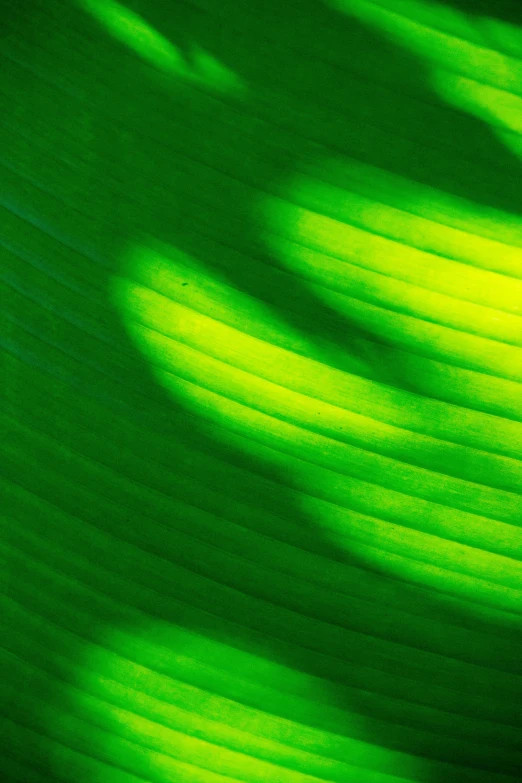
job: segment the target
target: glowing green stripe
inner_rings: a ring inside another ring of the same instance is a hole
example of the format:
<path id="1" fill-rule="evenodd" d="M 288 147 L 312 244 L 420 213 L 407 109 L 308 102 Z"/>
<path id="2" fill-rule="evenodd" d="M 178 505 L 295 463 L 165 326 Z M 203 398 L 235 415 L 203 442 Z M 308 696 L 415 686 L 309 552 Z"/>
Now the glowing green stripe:
<path id="1" fill-rule="evenodd" d="M 201 513 L 198 508 L 185 507 L 174 504 L 170 509 L 171 513 L 184 513 L 186 520 L 184 532 L 172 532 L 174 547 L 168 550 L 173 562 L 177 560 L 186 565 L 187 557 L 193 562 L 191 567 L 202 573 L 212 577 L 213 573 L 227 574 L 226 578 L 230 583 L 231 573 L 233 582 L 238 583 L 238 575 L 245 567 L 248 571 L 247 559 L 243 564 L 241 560 L 248 557 L 247 551 L 231 554 L 226 541 L 220 546 L 213 536 L 211 528 L 200 531 L 199 517 Z M 384 565 L 390 558 L 390 554 L 394 549 L 400 553 L 401 549 L 394 540 L 386 525 L 373 523 L 373 530 L 370 519 L 366 521 L 361 517 L 352 514 L 352 529 L 344 540 L 340 537 L 339 541 L 348 552 L 352 546 L 365 554 L 361 563 L 381 560 Z M 251 548 L 250 553 L 254 555 L 250 573 L 251 590 L 272 600 L 264 586 L 274 582 L 287 583 L 286 593 L 293 595 L 294 607 L 297 593 L 310 590 L 306 581 L 309 576 L 307 572 L 297 573 L 299 583 L 292 586 L 289 581 L 283 574 L 288 568 L 287 563 L 277 563 L 278 567 L 283 566 L 282 574 L 277 567 L 267 583 L 263 571 L 273 567 L 269 560 L 260 567 L 254 563 L 260 558 L 255 556 L 255 551 Z M 488 597 L 488 588 L 490 588 L 489 602 L 495 602 L 501 596 L 501 603 L 510 597 L 515 601 L 518 600 L 516 591 L 499 587 L 491 580 L 492 567 L 488 574 L 490 581 L 476 580 L 476 587 L 483 597 Z M 77 534 L 83 539 L 88 534 L 99 538 L 100 534 L 92 528 L 92 523 L 96 524 L 97 515 L 104 517 L 112 511 L 110 503 L 97 501 L 90 512 L 82 511 L 82 519 L 89 520 L 83 532 L 81 524 Z M 119 545 L 128 560 L 136 561 L 136 567 L 139 568 L 139 557 L 143 558 L 142 565 L 151 556 L 153 567 L 157 569 L 160 564 L 154 564 L 153 552 L 157 549 L 157 543 L 151 538 L 150 551 L 135 550 L 135 544 L 129 546 L 128 542 L 119 541 Z M 463 569 L 461 565 L 453 575 L 447 569 L 456 553 L 454 545 L 447 545 L 441 546 L 447 581 L 465 585 L 474 583 L 468 578 L 462 579 L 458 572 Z M 82 490 L 75 489 L 66 500 L 62 497 L 53 501 L 65 509 L 69 507 L 75 508 L 74 503 L 89 509 L 93 504 L 93 498 Z M 422 536 L 405 533 L 402 538 L 403 546 L 406 542 L 410 546 L 409 559 L 418 555 L 421 563 L 427 558 L 422 546 Z M 313 613 L 322 612 L 325 618 L 331 613 L 325 608 L 320 609 L 324 596 L 316 587 L 316 592 L 311 601 L 307 599 L 311 607 L 315 604 Z M 332 595 L 330 603 L 341 616 L 344 614 L 343 605 L 344 597 Z M 365 613 L 360 616 L 374 616 L 374 611 L 365 606 Z M 52 487 L 56 482 L 56 477 L 51 474 L 47 482 Z M 156 534 L 160 537 L 166 532 L 161 524 Z M 151 519 L 146 516 L 142 517 L 144 524 L 150 525 Z M 459 547 L 460 552 L 464 554 L 464 560 L 470 559 L 466 554 L 465 548 Z M 372 543 L 370 547 L 364 545 L 365 536 Z M 218 554 L 212 550 L 217 546 L 224 549 Z M 100 543 L 102 549 L 108 544 L 102 537 Z M 42 473 L 45 478 L 49 472 L 40 467 Z M 375 548 L 378 542 L 382 547 L 380 552 Z M 73 525 L 73 519 L 69 518 L 68 526 Z M 392 561 L 398 562 L 396 557 L 391 556 Z M 434 569 L 424 567 L 428 573 Z M 180 558 L 180 552 L 185 552 L 185 556 Z M 343 594 L 348 584 L 341 588 Z M 49 497 L 49 492 L 44 489 L 44 493 Z M 400 624 L 405 628 L 404 619 Z M 415 542 L 420 538 L 420 546 Z M 439 568 L 434 571 L 442 573 Z M 219 522 L 219 518 L 212 521 Z M 122 514 L 128 513 L 125 509 Z"/>
<path id="2" fill-rule="evenodd" d="M 97 660 L 103 662 L 103 656 L 107 654 L 105 652 L 104 655 L 102 655 L 98 652 L 99 653 L 95 653 Z M 109 659 L 110 661 L 110 657 L 114 657 L 110 655 Z M 347 748 L 348 750 L 349 746 L 349 744 Z M 93 666 L 95 665 L 93 662 Z M 172 686 L 171 687 L 172 689 Z M 352 746 L 353 748 L 353 745 Z"/>
<path id="3" fill-rule="evenodd" d="M 331 507 L 306 496 L 306 505 L 312 514 L 322 521 L 336 541 L 345 549 L 365 553 L 364 558 L 369 564 L 374 563 L 400 562 L 395 553 L 400 553 L 408 541 L 409 557 L 417 557 L 429 565 L 408 564 L 408 559 L 404 560 L 407 565 L 407 572 L 437 575 L 446 582 L 445 589 L 453 589 L 457 586 L 459 592 L 468 585 L 475 583 L 459 575 L 467 571 L 483 578 L 487 574 L 502 582 L 512 573 L 515 563 L 491 555 L 469 550 L 438 538 L 436 547 L 431 536 L 401 529 L 399 534 L 385 522 Z M 498 602 L 503 606 L 509 600 L 515 611 L 519 603 L 518 593 L 483 582 L 480 578 L 474 585 L 482 600 Z M 430 565 L 430 561 L 443 566 L 443 571 Z M 452 565 L 457 574 L 452 574 L 446 569 Z M 374 548 L 376 543 L 383 548 L 379 550 Z M 486 558 L 486 567 L 480 562 Z M 32 448 L 33 452 L 37 443 L 33 442 Z M 400 512 L 404 512 L 404 507 L 399 506 Z"/>
<path id="4" fill-rule="evenodd" d="M 340 14 L 321 2 L 296 12 L 276 2 L 193 0 L 175 6 L 94 0 L 68 4 L 38 0 L 8 16 L 2 94 L 11 109 L 0 132 L 6 205 L 4 312 L 1 327 L 8 383 L 1 389 L 5 511 L 2 553 L 10 566 L 9 645 L 26 663 L 4 656 L 13 718 L 34 728 L 6 726 L 10 757 L 63 778 L 111 783 L 220 780 L 223 774 L 246 781 L 337 779 L 346 783 L 404 782 L 514 783 L 517 776 L 517 634 L 520 628 L 519 500 L 522 417 L 519 368 L 522 235 L 516 183 L 520 140 L 520 31 L 508 23 L 464 14 L 434 0 L 347 0 Z"/>
<path id="5" fill-rule="evenodd" d="M 246 518 L 245 516 L 245 512 L 241 506 L 237 507 L 237 503 L 232 501 L 232 500 L 229 496 L 226 503 L 227 513 L 228 515 L 232 514 L 232 519 L 236 518 L 241 524 L 245 524 L 245 520 L 249 520 L 249 525 L 253 522 L 259 526 L 259 529 L 265 532 L 270 519 L 267 511 L 265 510 L 261 518 L 256 522 L 256 516 L 260 515 L 251 507 L 247 509 Z M 204 491 L 202 495 L 202 487 L 198 487 L 196 482 L 194 493 L 188 496 L 189 503 L 196 504 L 197 507 L 201 505 L 203 497 L 209 498 L 211 491 L 208 485 L 204 488 Z M 169 506 L 165 507 L 165 498 L 155 493 L 150 497 L 150 502 L 162 509 L 163 513 L 176 513 L 176 507 L 173 508 Z M 93 477 L 93 487 L 104 486 L 104 492 L 107 493 L 106 482 L 100 466 L 100 469 L 97 469 Z M 368 553 L 368 563 L 376 563 L 376 553 L 373 547 L 369 548 L 362 544 L 358 544 L 358 551 L 364 551 Z M 417 563 L 413 569 L 413 571 L 410 563 L 407 569 L 411 578 L 418 582 L 418 574 L 422 573 L 422 568 L 427 568 Z M 280 526 L 280 521 L 274 520 L 275 526 L 272 524 L 268 527 L 268 531 L 271 531 L 271 535 L 275 535 L 277 541 L 281 534 Z M 217 507 L 211 501 L 209 507 L 211 510 L 216 511 L 216 509 L 221 516 L 223 511 L 222 504 L 224 499 L 223 497 L 217 501 Z M 439 573 L 444 578 L 444 570 L 436 569 L 434 572 L 432 568 L 427 570 L 427 576 L 431 573 Z M 389 539 L 386 543 L 387 554 L 386 557 L 388 562 L 390 559 L 390 543 Z M 81 437 L 81 431 L 77 431 L 78 443 L 83 445 L 85 449 L 85 444 L 83 444 L 83 437 Z M 457 580 L 457 584 L 471 584 L 468 579 L 464 579 L 464 583 L 461 576 Z M 116 464 L 119 467 L 122 461 L 122 453 L 120 451 L 116 459 Z M 140 504 L 140 494 L 134 493 L 134 502 Z M 449 589 L 449 577 L 446 571 L 445 590 Z M 116 485 L 114 489 L 124 490 L 124 487 L 120 481 Z M 481 600 L 487 600 L 487 588 L 486 592 L 482 591 L 481 596 Z M 144 433 L 142 429 L 138 436 L 140 442 L 143 442 Z M 315 513 L 319 513 L 322 514 L 322 508 L 320 502 Z M 393 555 L 393 562 L 397 563 L 401 560 L 400 556 L 397 560 L 397 555 Z M 216 474 L 216 464 L 214 463 L 211 468 L 212 473 Z M 355 521 L 359 516 L 351 513 L 350 518 Z M 114 483 L 116 475 L 111 471 L 112 482 Z M 307 501 L 313 506 L 314 501 L 310 497 Z M 334 528 L 332 532 L 339 536 L 339 531 Z M 159 465 L 156 465 L 156 476 L 158 475 Z M 498 598 L 502 591 L 497 590 L 496 593 Z M 330 563 L 328 567 L 331 574 L 332 564 Z M 150 513 L 150 505 L 148 503 L 147 508 L 148 513 Z M 235 480 L 237 484 L 238 476 L 236 471 Z M 345 546 L 350 547 L 350 542 L 347 541 Z M 434 581 L 431 577 L 427 580 L 431 583 Z M 170 484 L 170 479 L 167 478 L 167 485 Z M 452 582 L 455 582 L 455 577 L 451 577 Z M 289 521 L 285 520 L 288 529 Z M 177 464 L 175 469 L 179 470 L 179 465 Z M 186 511 L 182 509 L 182 513 L 186 515 Z M 92 472 L 92 464 L 91 462 L 90 472 Z M 170 468 L 170 475 L 172 475 L 172 468 Z M 396 552 L 400 552 L 400 545 Z M 65 467 L 70 463 L 66 462 L 64 466 Z M 458 592 L 462 591 L 460 587 L 457 591 Z M 86 464 L 84 459 L 83 461 L 84 467 Z M 140 491 L 142 493 L 144 488 L 142 487 Z M 114 419 L 111 425 L 114 426 Z M 329 518 L 323 514 L 324 518 Z M 454 584 L 452 589 L 456 589 Z M 144 476 L 142 472 L 140 477 Z M 174 475 L 178 475 L 179 476 L 175 471 Z M 193 460 L 193 456 L 189 459 Z M 132 484 L 132 488 L 136 485 Z M 124 491 L 128 492 L 128 488 Z M 352 536 L 352 544 L 353 542 L 353 534 Z M 395 571 L 395 567 L 391 569 Z M 490 596 L 491 600 L 494 596 Z M 186 478 L 184 480 L 186 484 Z M 104 512 L 104 518 L 106 515 Z M 193 464 L 192 462 L 188 464 Z M 230 467 L 228 469 L 230 472 Z"/>
<path id="6" fill-rule="evenodd" d="M 277 764 L 280 780 L 307 780 L 309 774 L 341 781 L 350 780 L 354 772 L 349 759 L 359 763 L 363 776 L 366 763 L 370 769 L 382 767 L 384 761 L 404 768 L 404 773 L 415 770 L 416 764 L 398 753 L 388 752 L 345 738 L 336 739 L 333 735 L 304 727 L 279 719 L 275 720 L 273 728 L 291 740 L 302 732 L 307 735 L 306 743 L 310 749 L 330 742 L 338 755 L 342 746 L 346 761 L 323 758 L 313 752 L 291 748 L 255 735 L 249 737 L 243 728 L 230 727 L 212 721 L 198 720 L 196 716 L 169 704 L 164 704 L 134 691 L 134 696 L 141 712 L 132 712 L 112 700 L 108 702 L 72 687 L 70 698 L 73 708 L 89 721 L 118 738 L 126 738 L 174 757 L 196 756 L 205 751 L 219 761 L 239 766 L 236 775 L 249 764 L 255 765 L 255 775 L 268 775 L 271 771 L 269 764 Z M 128 702 L 130 694 L 122 688 L 116 688 L 102 675 L 97 682 L 94 676 L 90 681 L 105 693 L 117 693 L 119 701 Z M 255 710 L 244 710 L 243 720 L 248 719 L 252 730 L 259 731 L 265 718 L 263 713 L 255 714 Z M 226 709 L 225 699 L 205 694 L 206 709 Z M 52 681 L 47 683 L 39 672 L 34 678 L 41 698 L 46 689 L 52 694 Z M 169 695 L 180 686 L 175 680 L 168 680 Z M 132 664 L 119 658 L 120 665 L 132 672 Z M 229 746 L 230 742 L 244 747 L 242 752 Z M 154 681 L 154 672 L 143 671 L 145 675 Z M 244 757 L 246 751 L 253 753 L 249 762 Z M 98 665 L 103 664 L 102 656 L 97 653 Z M 152 706 L 154 718 L 146 717 Z M 396 780 L 383 775 L 382 780 Z M 108 650 L 105 657 L 110 661 L 111 656 Z M 159 716 L 166 722 L 158 722 Z M 195 735 L 189 734 L 192 727 Z M 302 774 L 308 769 L 306 777 Z"/>
<path id="7" fill-rule="evenodd" d="M 444 70 L 460 73 L 480 83 L 492 85 L 516 94 L 521 90 L 522 70 L 522 57 L 514 58 L 483 45 L 479 46 L 453 34 L 443 32 L 394 11 L 385 8 L 385 4 L 368 0 L 327 0 L 331 5 L 366 22 L 378 25 L 391 39 L 400 44 L 409 46 L 419 55 L 434 63 L 440 63 Z"/>
<path id="8" fill-rule="evenodd" d="M 480 664 L 467 662 L 454 639 L 444 652 L 416 647 L 416 640 L 406 646 L 405 641 L 380 637 L 377 629 L 341 627 L 298 614 L 295 610 L 282 607 L 272 601 L 260 600 L 214 582 L 217 607 L 223 620 L 230 614 L 235 631 L 232 636 L 237 646 L 237 632 L 246 624 L 261 628 L 265 644 L 259 648 L 265 655 L 271 636 L 274 643 L 287 635 L 286 624 L 290 621 L 293 625 L 292 644 L 297 645 L 303 660 L 317 647 L 316 635 L 319 631 L 329 642 L 330 663 L 325 676 L 332 677 L 336 667 L 345 673 L 340 676 L 346 681 L 347 673 L 343 665 L 334 667 L 346 658 L 356 664 L 387 670 L 394 659 L 401 658 L 408 649 L 408 662 L 404 662 L 403 676 L 422 681 L 432 665 L 436 665 L 445 687 L 455 688 L 464 671 L 471 665 L 477 694 L 487 692 L 487 677 L 495 679 L 495 698 L 510 696 L 512 687 L 517 687 L 517 670 L 513 675 L 513 660 L 503 654 L 499 643 L 499 660 L 481 660 Z M 145 589 L 133 586 L 132 593 L 137 604 L 135 608 L 127 606 L 128 581 L 112 574 L 105 568 L 97 568 L 88 574 L 88 561 L 82 556 L 76 556 L 72 564 L 69 555 L 59 556 L 59 550 L 53 547 L 50 553 L 54 568 L 33 562 L 31 573 L 23 560 L 18 563 L 17 590 L 29 594 L 29 605 L 33 604 L 46 616 L 50 615 L 62 627 L 73 629 L 83 637 L 95 638 L 104 628 L 102 617 L 107 622 L 117 614 L 121 621 L 139 627 L 146 621 L 156 618 L 158 638 L 172 637 L 173 629 L 163 623 L 162 618 L 187 617 L 182 603 L 188 600 L 192 617 L 197 616 L 201 589 L 210 580 L 171 563 L 171 576 L 189 582 L 183 590 L 188 596 L 165 600 L 152 612 L 147 608 L 153 595 Z M 46 595 L 35 593 L 18 579 L 46 586 Z M 66 574 L 73 566 L 77 567 L 83 562 L 81 580 Z M 367 639 L 373 636 L 372 651 L 369 656 Z M 47 560 L 46 550 L 51 548 L 42 542 L 41 550 Z M 69 609 L 70 598 L 75 597 L 76 609 Z M 165 661 L 170 659 L 167 645 L 162 654 Z M 89 612 L 96 610 L 96 614 L 89 618 L 82 606 Z M 22 548 L 27 550 L 27 541 Z"/>

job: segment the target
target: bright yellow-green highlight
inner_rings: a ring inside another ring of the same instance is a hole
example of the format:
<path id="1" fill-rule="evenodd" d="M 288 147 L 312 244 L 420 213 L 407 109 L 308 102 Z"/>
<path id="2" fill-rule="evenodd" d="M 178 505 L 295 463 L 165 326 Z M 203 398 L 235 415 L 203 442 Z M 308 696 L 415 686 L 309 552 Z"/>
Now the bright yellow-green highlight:
<path id="1" fill-rule="evenodd" d="M 274 253 L 285 260 L 288 269 L 307 276 L 314 281 L 313 290 L 318 299 L 375 338 L 436 359 L 457 361 L 460 366 L 516 381 L 522 381 L 522 319 L 519 315 L 522 299 L 522 281 L 470 266 L 476 257 L 488 260 L 497 249 L 513 262 L 522 258 L 522 251 L 462 232 L 347 190 L 320 182 L 310 176 L 297 178 L 290 184 L 287 201 L 268 199 L 261 205 L 274 234 L 265 234 Z M 467 265 L 451 260 L 447 256 L 463 256 L 466 248 Z M 335 203 L 336 218 L 320 213 Z M 421 246 L 440 249 L 445 257 L 425 250 Z M 301 203 L 317 205 L 317 211 L 296 206 Z M 364 184 L 370 189 L 373 175 L 370 171 Z"/>
<path id="2" fill-rule="evenodd" d="M 69 691 L 69 703 L 77 719 L 96 725 L 90 729 L 91 750 L 106 761 L 99 768 L 99 783 L 113 783 L 114 771 L 109 764 L 126 767 L 127 762 L 144 774 L 147 781 L 193 781 L 195 776 L 206 783 L 242 780 L 252 783 L 318 783 L 332 778 L 343 783 L 404 783 L 417 779 L 423 763 L 404 754 L 308 725 L 309 720 L 338 723 L 344 734 L 364 732 L 364 720 L 330 705 L 336 701 L 335 688 L 318 679 L 276 663 L 165 624 L 110 632 L 98 644 L 87 646 L 75 678 L 76 686 Z M 58 768 L 64 763 L 58 749 L 54 758 Z M 238 685 L 245 698 L 230 698 L 229 693 L 238 693 Z M 369 770 L 392 768 L 394 775 Z M 52 709 L 46 719 L 60 720 Z M 279 712 L 291 712 L 293 720 L 280 716 Z"/>
<path id="3" fill-rule="evenodd" d="M 407 151 L 421 150 L 429 112 L 409 115 L 420 126 L 371 149 L 357 115 L 374 112 L 376 139 L 385 139 L 373 90 L 364 74 L 367 52 L 354 52 L 362 69 L 335 107 L 319 94 L 331 48 L 305 84 L 299 66 L 309 54 L 296 24 L 296 44 L 267 23 L 251 4 L 215 3 L 202 45 L 182 33 L 171 42 L 146 20 L 115 0 L 77 0 L 102 27 L 94 79 L 127 49 L 153 68 L 134 69 L 139 90 L 121 98 L 121 118 L 134 118 L 106 172 L 105 143 L 66 132 L 47 78 L 37 82 L 50 121 L 17 121 L 26 109 L 23 100 L 2 131 L 20 158 L 6 172 L 17 210 L 9 214 L 8 289 L 15 303 L 7 321 L 8 410 L 0 415 L 7 437 L 5 550 L 15 563 L 6 604 L 14 630 L 0 650 L 0 666 L 13 673 L 7 717 L 22 738 L 14 750 L 37 770 L 80 783 L 321 783 L 439 783 L 465 775 L 488 782 L 494 765 L 508 758 L 502 780 L 516 779 L 516 741 L 510 715 L 518 674 L 517 636 L 522 625 L 522 222 L 464 187 L 465 199 L 408 179 Z M 331 0 L 353 23 L 313 2 L 308 12 L 374 42 L 375 61 L 419 64 L 411 84 L 450 126 L 454 108 L 473 116 L 479 142 L 484 122 L 517 155 L 522 148 L 520 30 L 421 0 Z M 164 77 L 151 102 L 157 141 L 182 136 L 156 160 L 139 118 L 151 73 Z M 7 87 L 38 76 L 40 50 L 26 69 L 15 40 Z M 101 140 L 114 138 L 120 107 L 93 103 Z M 178 90 L 174 127 L 161 103 L 182 80 L 195 89 Z M 221 101 L 215 128 L 197 126 L 216 109 L 215 90 L 248 101 Z M 70 39 L 51 36 L 46 68 L 57 50 L 68 63 Z M 176 237 L 168 214 L 182 199 L 186 219 Z M 154 231 L 187 252 L 143 238 Z M 110 281 L 110 301 L 104 288 L 113 258 L 122 262 Z M 338 107 L 339 139 L 328 127 Z"/>
<path id="4" fill-rule="evenodd" d="M 240 449 L 276 464 L 287 478 L 305 515 L 310 516 L 346 551 L 391 573 L 472 598 L 480 594 L 488 603 L 516 610 L 522 599 L 522 563 L 510 558 L 522 549 L 522 531 L 498 521 L 510 507 L 516 516 L 521 505 L 514 495 L 446 476 L 384 456 L 399 449 L 418 461 L 423 449 L 427 456 L 437 450 L 437 441 L 404 428 L 379 421 L 378 412 L 386 397 L 386 389 L 371 383 L 373 416 L 360 415 L 351 376 L 314 359 L 314 345 L 302 343 L 300 355 L 277 345 L 284 342 L 284 324 L 275 322 L 268 308 L 259 307 L 252 313 L 246 298 L 175 252 L 168 258 L 148 249 L 134 250 L 122 277 L 113 279 L 113 297 L 131 336 L 147 359 L 156 379 L 187 409 L 220 428 L 219 437 L 232 443 L 238 435 L 246 438 Z M 517 463 L 498 462 L 494 456 L 485 457 L 489 471 L 520 470 Z M 385 519 L 393 508 L 406 527 L 391 526 Z M 422 335 L 423 321 L 411 319 L 411 329 Z M 470 512 L 452 507 L 459 494 Z M 273 341 L 255 336 L 270 327 Z M 465 458 L 466 450 L 454 447 L 454 459 Z M 355 511 L 363 502 L 371 514 Z M 446 492 L 448 507 L 438 505 Z M 394 478 L 393 489 L 382 480 Z M 484 508 L 490 508 L 491 518 L 484 517 Z"/>

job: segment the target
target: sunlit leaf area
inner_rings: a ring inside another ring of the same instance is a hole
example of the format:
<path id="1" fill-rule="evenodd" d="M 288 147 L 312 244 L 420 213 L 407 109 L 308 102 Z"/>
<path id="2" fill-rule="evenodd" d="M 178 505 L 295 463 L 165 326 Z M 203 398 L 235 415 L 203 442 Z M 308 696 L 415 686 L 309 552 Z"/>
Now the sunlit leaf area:
<path id="1" fill-rule="evenodd" d="M 12 783 L 515 783 L 522 780 L 522 8 L 519 0 L 55 0 L 22 0 L 3 4 L 0 40 L 1 471 L 2 571 L 0 781 Z"/>

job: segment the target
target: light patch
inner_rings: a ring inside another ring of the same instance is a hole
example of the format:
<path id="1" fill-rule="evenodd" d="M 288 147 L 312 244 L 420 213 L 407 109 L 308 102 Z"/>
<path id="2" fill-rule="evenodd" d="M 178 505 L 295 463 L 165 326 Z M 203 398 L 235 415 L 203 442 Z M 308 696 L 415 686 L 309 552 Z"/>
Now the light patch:
<path id="1" fill-rule="evenodd" d="M 167 75 L 176 77 L 210 90 L 243 97 L 245 90 L 240 78 L 210 54 L 199 47 L 194 45 L 186 56 L 171 42 L 152 27 L 140 16 L 115 0 L 78 0 L 82 7 L 101 23 L 114 37 L 132 49 L 145 60 Z"/>
<path id="2" fill-rule="evenodd" d="M 196 79 L 223 92 L 243 96 L 246 92 L 245 87 L 241 80 L 233 70 L 227 67 L 212 55 L 198 46 L 192 47 L 191 60 L 193 63 L 193 70 Z"/>
<path id="3" fill-rule="evenodd" d="M 449 104 L 480 119 L 490 125 L 494 134 L 520 157 L 522 143 L 511 134 L 522 134 L 522 99 L 520 95 L 522 80 L 522 62 L 520 58 L 522 39 L 520 30 L 490 19 L 477 19 L 473 29 L 466 31 L 462 23 L 463 14 L 454 19 L 453 33 L 449 33 L 430 26 L 434 19 L 424 17 L 430 6 L 421 2 L 401 3 L 401 13 L 366 0 L 330 0 L 330 5 L 376 28 L 394 42 L 420 57 L 427 68 L 430 82 L 435 92 Z M 512 50 L 516 57 L 494 49 L 496 41 L 506 50 Z M 436 12 L 442 11 L 442 21 L 451 24 L 451 18 L 437 5 Z M 475 41 L 466 39 L 467 31 Z M 405 15 L 414 12 L 416 19 Z"/>
<path id="4" fill-rule="evenodd" d="M 509 528 L 514 551 L 520 543 L 511 528 L 480 516 L 470 517 L 451 507 L 454 499 L 466 492 L 476 514 L 481 514 L 482 502 L 504 505 L 515 502 L 511 496 L 484 492 L 479 485 L 454 480 L 393 459 L 395 449 L 415 461 L 441 450 L 441 441 L 423 438 L 399 426 L 408 419 L 408 399 L 397 412 L 393 427 L 378 420 L 388 391 L 376 382 L 357 392 L 351 375 L 310 358 L 316 349 L 302 336 L 301 355 L 277 346 L 289 328 L 260 302 L 249 310 L 249 299 L 211 274 L 196 261 L 180 253 L 135 247 L 129 254 L 121 276 L 113 278 L 112 298 L 132 339 L 159 384 L 184 407 L 205 421 L 219 439 L 234 446 L 239 436 L 241 452 L 266 463 L 284 477 L 305 517 L 312 520 L 344 551 L 388 573 L 471 599 L 482 592 L 491 604 L 512 609 L 519 605 L 522 567 L 512 559 L 495 555 Z M 479 458 L 489 472 L 515 469 L 508 463 L 497 464 L 482 454 Z M 416 493 L 421 485 L 426 498 L 447 499 L 447 508 L 402 493 Z M 455 448 L 445 459 L 457 461 L 472 456 Z M 273 342 L 255 336 L 270 328 Z M 381 481 L 384 475 L 397 477 L 396 492 L 389 481 Z M 387 522 L 390 513 L 406 525 Z M 412 321 L 412 335 L 423 326 Z M 371 456 L 372 450 L 392 457 Z M 368 509 L 363 515 L 348 508 Z M 365 399 L 367 415 L 360 415 Z M 389 325 L 400 330 L 400 321 Z"/>
<path id="5" fill-rule="evenodd" d="M 369 0 L 332 0 L 329 5 L 374 27 L 396 44 L 404 47 L 422 59 L 425 63 L 478 81 L 505 90 L 519 91 L 522 75 L 522 62 L 518 59 L 489 47 L 488 43 L 469 40 L 463 37 L 459 28 L 456 32 L 444 30 L 423 21 L 421 13 L 417 13 L 414 18 Z M 416 3 L 417 8 L 422 9 L 424 3 Z"/>
<path id="6" fill-rule="evenodd" d="M 494 133 L 502 140 L 510 133 L 517 134 L 522 134 L 522 98 L 507 91 L 498 89 L 458 75 L 448 73 L 440 69 L 435 69 L 431 77 L 431 83 L 437 93 L 449 103 L 461 110 L 470 113 L 491 126 Z"/>
<path id="7" fill-rule="evenodd" d="M 335 706 L 338 691 L 333 685 L 277 663 L 165 623 L 145 624 L 138 628 L 107 630 L 97 644 L 85 645 L 83 659 L 68 676 L 75 684 L 67 689 L 67 706 L 75 716 L 70 729 L 60 708 L 50 708 L 47 715 L 67 738 L 72 733 L 76 747 L 85 745 L 97 763 L 97 782 L 108 783 L 122 780 L 121 768 L 143 780 L 218 783 L 240 780 L 250 783 L 319 783 L 325 779 L 356 780 L 365 783 L 405 783 L 418 778 L 424 761 L 349 736 L 351 725 L 357 737 L 364 733 L 364 718 Z M 68 757 L 59 751 L 52 754 L 55 773 L 67 771 Z M 338 724 L 344 736 L 315 727 L 324 721 L 327 725 Z M 385 774 L 378 769 L 393 769 L 395 774 Z M 77 774 L 84 772 L 80 763 Z M 295 718 L 285 717 L 290 711 Z"/>
<path id="8" fill-rule="evenodd" d="M 405 211 L 354 193 L 347 192 L 338 194 L 335 203 L 335 215 L 325 214 L 331 210 L 329 198 L 323 196 L 320 200 L 325 208 L 311 209 L 300 205 L 312 201 L 311 196 L 317 201 L 325 185 L 306 177 L 295 176 L 287 185 L 286 199 L 267 198 L 261 206 L 273 231 L 271 246 L 276 250 L 281 238 L 301 243 L 312 250 L 346 263 L 432 291 L 487 307 L 517 314 L 521 312 L 522 281 L 510 279 L 485 269 L 473 268 L 469 252 L 465 256 L 467 263 L 462 264 L 450 259 L 452 255 L 462 256 L 465 234 L 439 225 L 436 220 L 422 219 Z M 521 258 L 520 249 L 497 245 L 506 266 Z M 494 249 L 491 241 L 472 236 L 471 241 L 476 245 L 479 266 L 488 248 Z M 421 244 L 439 250 L 440 255 L 423 249 Z"/>

